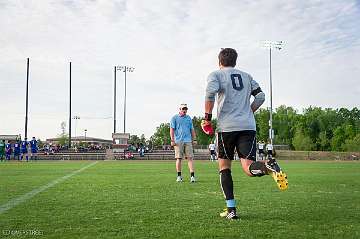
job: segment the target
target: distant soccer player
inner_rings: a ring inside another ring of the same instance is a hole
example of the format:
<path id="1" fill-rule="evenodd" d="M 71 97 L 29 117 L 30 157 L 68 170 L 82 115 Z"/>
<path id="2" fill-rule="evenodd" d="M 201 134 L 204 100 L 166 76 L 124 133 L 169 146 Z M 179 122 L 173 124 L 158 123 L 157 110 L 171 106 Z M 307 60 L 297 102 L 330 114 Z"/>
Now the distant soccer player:
<path id="1" fill-rule="evenodd" d="M 31 160 L 35 159 L 36 161 L 37 159 L 37 151 L 38 153 L 37 140 L 35 138 L 34 136 L 30 142 L 31 150 Z"/>
<path id="2" fill-rule="evenodd" d="M 14 144 L 14 161 L 15 159 L 20 160 L 20 147 L 21 143 L 19 139 L 18 142 L 17 140 Z"/>
<path id="3" fill-rule="evenodd" d="M 12 151 L 12 146 L 10 142 L 8 142 L 7 144 L 6 142 L 5 149 L 6 159 L 9 160 L 10 160 L 11 155 Z"/>
<path id="4" fill-rule="evenodd" d="M 264 151 L 265 143 L 262 141 L 261 140 L 258 144 L 258 151 L 259 157 L 262 161 L 264 158 L 264 153 L 265 155 Z"/>
<path id="5" fill-rule="evenodd" d="M 267 157 L 270 158 L 274 157 L 273 156 L 273 145 L 269 142 L 266 146 L 267 153 Z"/>
<path id="6" fill-rule="evenodd" d="M 214 143 L 215 142 L 211 142 L 211 144 L 209 144 L 210 156 L 211 161 L 214 161 L 216 158 L 216 154 L 215 149 L 216 151 L 216 147 Z"/>
<path id="7" fill-rule="evenodd" d="M 28 159 L 28 142 L 26 137 L 21 143 L 21 159 L 22 161 L 24 156 L 26 157 L 26 161 L 28 161 L 29 157 Z"/>
<path id="8" fill-rule="evenodd" d="M 196 136 L 191 117 L 186 114 L 188 109 L 187 104 L 181 104 L 179 113 L 173 116 L 170 123 L 170 128 L 171 146 L 174 146 L 175 152 L 176 163 L 177 177 L 176 182 L 182 182 L 182 178 L 181 171 L 182 168 L 181 163 L 183 158 L 186 158 L 188 161 L 188 165 L 191 176 L 190 178 L 190 182 L 196 182 L 195 177 L 193 161 L 193 143 L 196 143 Z"/>
<path id="9" fill-rule="evenodd" d="M 3 161 L 4 160 L 5 152 L 5 140 L 1 140 L 0 143 L 0 160 Z"/>
<path id="10" fill-rule="evenodd" d="M 288 188 L 280 168 L 274 159 L 268 162 L 262 161 L 256 161 L 256 127 L 254 113 L 264 102 L 265 96 L 258 84 L 248 73 L 239 70 L 235 68 L 237 57 L 237 53 L 234 49 L 226 48 L 221 50 L 218 57 L 220 69 L 211 73 L 208 77 L 207 82 L 205 102 L 205 120 L 202 121 L 202 129 L 211 128 L 212 111 L 214 106 L 215 98 L 217 98 L 217 121 L 217 134 L 218 160 L 220 175 L 221 188 L 225 197 L 227 210 L 219 215 L 228 219 L 238 219 L 236 211 L 236 203 L 234 198 L 232 174 L 231 173 L 231 164 L 234 157 L 234 150 L 236 149 L 238 155 L 244 172 L 249 176 L 263 176 L 268 174 L 272 174 L 275 180 L 282 180 L 283 183 L 278 185 L 282 189 Z M 250 104 L 251 96 L 255 97 Z"/>

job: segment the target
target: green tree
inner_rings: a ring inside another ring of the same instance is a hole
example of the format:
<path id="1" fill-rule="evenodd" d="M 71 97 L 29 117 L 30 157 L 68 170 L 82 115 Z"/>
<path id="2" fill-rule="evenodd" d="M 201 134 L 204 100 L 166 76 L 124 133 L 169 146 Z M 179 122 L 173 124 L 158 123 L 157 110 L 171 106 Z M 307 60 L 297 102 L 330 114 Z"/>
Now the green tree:
<path id="1" fill-rule="evenodd" d="M 65 135 L 66 129 L 66 123 L 67 122 L 63 121 L 61 123 L 61 129 L 62 131 L 60 135 Z"/>
<path id="2" fill-rule="evenodd" d="M 128 143 L 134 145 L 138 145 L 140 142 L 140 138 L 136 135 L 131 135 L 129 139 Z"/>
<path id="3" fill-rule="evenodd" d="M 328 137 L 327 136 L 326 131 L 322 131 L 321 133 L 320 131 L 319 137 L 317 141 L 317 145 L 321 146 L 320 147 L 320 150 L 325 151 L 331 149 L 330 141 Z"/>
<path id="4" fill-rule="evenodd" d="M 308 151 L 312 150 L 313 142 L 312 142 L 310 137 L 305 135 L 302 129 L 298 128 L 295 133 L 293 140 L 293 142 L 292 142 L 295 149 L 295 150 Z"/>
<path id="5" fill-rule="evenodd" d="M 344 151 L 353 152 L 360 152 L 360 134 L 357 134 L 354 138 L 350 139 L 346 139 L 344 145 L 343 143 L 342 148 Z"/>
<path id="6" fill-rule="evenodd" d="M 319 132 L 318 138 L 316 142 L 317 148 L 318 150 L 327 151 L 331 150 L 331 146 L 330 142 L 333 136 L 333 132 L 335 128 L 341 124 L 341 119 L 340 121 L 338 115 L 337 111 L 329 108 L 328 108 L 324 110 L 322 114 L 318 116 L 319 125 L 320 129 L 320 134 Z"/>
<path id="7" fill-rule="evenodd" d="M 295 131 L 295 127 L 297 119 L 297 115 L 296 110 L 291 107 L 288 107 L 284 105 L 281 106 L 277 108 L 273 118 L 273 126 L 275 133 L 275 143 L 277 144 L 281 144 L 292 145 L 292 140 L 294 136 Z"/>
<path id="8" fill-rule="evenodd" d="M 356 107 L 350 110 L 345 108 L 336 109 L 315 107 L 311 106 L 303 110 L 302 114 L 298 113 L 294 108 L 282 105 L 273 112 L 273 128 L 275 132 L 275 144 L 287 144 L 292 148 L 298 150 L 320 150 L 327 151 L 331 150 L 336 151 L 351 151 L 357 148 L 354 142 L 358 142 L 356 137 L 360 132 L 360 110 Z M 257 133 L 257 140 L 267 141 L 269 132 L 269 110 L 265 109 L 260 109 L 255 114 Z M 156 133 L 151 137 L 150 141 L 159 145 L 170 144 L 169 128 L 169 124 L 162 124 L 157 129 Z M 200 125 L 202 117 L 193 117 L 193 123 L 197 136 L 198 144 L 205 145 L 209 144 L 213 137 L 206 136 L 202 131 Z M 211 122 L 216 128 L 216 119 Z"/>
<path id="9" fill-rule="evenodd" d="M 62 134 L 59 136 L 59 140 L 58 143 L 63 146 L 66 145 L 68 145 L 69 139 L 69 138 L 68 134 Z"/>
<path id="10" fill-rule="evenodd" d="M 139 143 L 145 145 L 146 145 L 147 139 L 146 139 L 144 134 L 141 134 Z"/>
<path id="11" fill-rule="evenodd" d="M 333 135 L 333 137 L 331 141 L 331 147 L 333 151 L 342 151 L 344 150 L 344 146 L 343 145 L 346 141 L 347 140 L 351 140 L 355 137 L 356 133 L 355 128 L 354 126 L 350 124 L 345 123 L 342 125 L 337 127 L 334 132 Z M 350 150 L 351 151 L 349 147 L 350 143 L 347 147 L 346 145 L 346 150 Z"/>
<path id="12" fill-rule="evenodd" d="M 69 135 L 65 133 L 66 131 L 66 123 L 67 122 L 63 121 L 61 123 L 61 132 L 58 136 L 59 140 L 59 144 L 63 146 L 68 144 L 69 142 Z"/>
<path id="13" fill-rule="evenodd" d="M 321 131 L 320 125 L 319 118 L 322 115 L 323 111 L 320 107 L 311 107 L 310 105 L 310 107 L 304 110 L 304 121 L 305 127 L 303 127 L 304 133 L 306 136 L 310 137 L 310 138 L 314 145 L 310 146 L 316 151 L 319 147 L 315 144 L 318 142 L 318 138 Z"/>
<path id="14" fill-rule="evenodd" d="M 269 122 L 270 114 L 268 110 L 264 109 L 259 109 L 255 114 L 256 125 L 257 131 L 257 140 L 261 140 L 266 142 L 268 140 L 269 130 Z"/>
<path id="15" fill-rule="evenodd" d="M 146 139 L 144 134 L 143 134 L 139 137 L 136 135 L 131 135 L 129 140 L 128 143 L 133 145 L 138 146 L 141 144 L 144 145 L 148 144 L 149 141 Z"/>
<path id="16" fill-rule="evenodd" d="M 161 123 L 159 127 L 157 127 L 155 132 L 151 137 L 150 139 L 153 145 L 156 146 L 166 145 L 170 145 L 171 140 L 170 135 L 170 124 L 168 123 Z"/>

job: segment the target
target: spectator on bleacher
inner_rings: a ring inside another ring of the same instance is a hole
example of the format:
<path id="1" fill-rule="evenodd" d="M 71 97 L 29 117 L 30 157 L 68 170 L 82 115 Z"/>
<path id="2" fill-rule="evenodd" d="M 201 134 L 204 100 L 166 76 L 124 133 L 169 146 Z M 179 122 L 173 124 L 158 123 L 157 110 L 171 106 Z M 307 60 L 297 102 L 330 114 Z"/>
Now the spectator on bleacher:
<path id="1" fill-rule="evenodd" d="M 145 151 L 144 147 L 140 147 L 142 148 L 139 148 L 139 153 L 140 157 L 144 157 L 144 153 Z"/>

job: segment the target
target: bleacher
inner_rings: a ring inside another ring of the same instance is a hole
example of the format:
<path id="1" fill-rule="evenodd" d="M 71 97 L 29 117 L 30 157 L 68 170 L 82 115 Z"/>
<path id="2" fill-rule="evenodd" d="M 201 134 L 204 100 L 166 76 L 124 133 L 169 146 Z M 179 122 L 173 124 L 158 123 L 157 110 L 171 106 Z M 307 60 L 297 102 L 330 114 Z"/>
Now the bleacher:
<path id="1" fill-rule="evenodd" d="M 157 150 L 150 153 L 145 153 L 143 157 L 140 157 L 139 153 L 135 153 L 134 156 L 135 159 L 150 160 L 170 160 L 174 159 L 174 154 L 175 156 L 174 150 Z M 197 160 L 208 160 L 210 157 L 210 155 L 208 151 L 199 151 L 195 150 L 194 155 L 194 159 Z"/>
<path id="2" fill-rule="evenodd" d="M 298 151 L 280 150 L 276 150 L 276 158 L 282 160 L 342 160 L 359 160 L 360 156 L 360 152 L 331 152 L 309 151 Z M 105 160 L 109 159 L 104 151 L 96 152 L 77 152 L 61 151 L 51 155 L 45 155 L 41 153 L 38 154 L 38 159 L 41 160 Z M 140 157 L 139 153 L 133 153 L 134 158 L 130 160 L 174 160 L 174 150 L 154 150 L 153 152 L 145 153 L 143 157 Z M 209 160 L 210 156 L 209 151 L 204 149 L 195 149 L 194 156 L 194 160 Z M 117 153 L 113 155 L 115 160 L 122 160 L 126 159 L 124 153 Z"/>
<path id="3" fill-rule="evenodd" d="M 106 154 L 104 151 L 96 152 L 80 152 L 60 151 L 60 152 L 49 155 L 42 154 L 38 154 L 38 159 L 41 160 L 104 160 L 108 159 Z M 154 150 L 153 152 L 145 153 L 141 158 L 139 153 L 133 153 L 134 158 L 130 160 L 174 160 L 174 150 Z M 195 150 L 194 155 L 194 160 L 208 160 L 210 156 L 209 152 L 204 150 Z M 114 153 L 114 160 L 123 160 L 126 158 L 124 153 Z"/>

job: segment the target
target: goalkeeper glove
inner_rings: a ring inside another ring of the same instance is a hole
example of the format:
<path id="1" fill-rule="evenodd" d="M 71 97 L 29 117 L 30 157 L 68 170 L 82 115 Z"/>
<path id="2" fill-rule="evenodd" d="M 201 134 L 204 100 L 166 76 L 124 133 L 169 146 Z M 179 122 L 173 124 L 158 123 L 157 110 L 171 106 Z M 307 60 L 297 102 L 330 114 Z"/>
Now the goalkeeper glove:
<path id="1" fill-rule="evenodd" d="M 208 135 L 213 135 L 214 133 L 213 127 L 212 126 L 211 121 L 203 120 L 201 122 L 201 127 L 204 133 Z"/>

